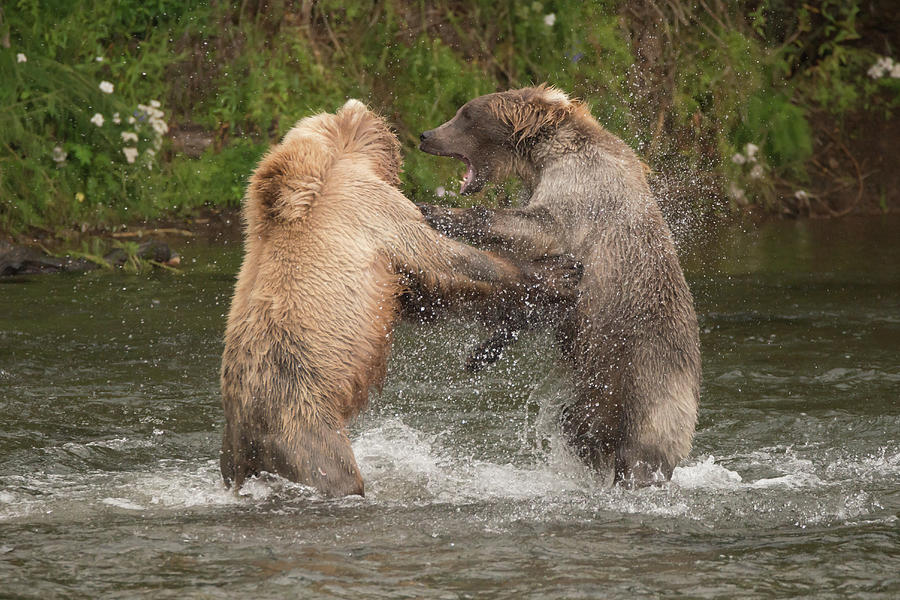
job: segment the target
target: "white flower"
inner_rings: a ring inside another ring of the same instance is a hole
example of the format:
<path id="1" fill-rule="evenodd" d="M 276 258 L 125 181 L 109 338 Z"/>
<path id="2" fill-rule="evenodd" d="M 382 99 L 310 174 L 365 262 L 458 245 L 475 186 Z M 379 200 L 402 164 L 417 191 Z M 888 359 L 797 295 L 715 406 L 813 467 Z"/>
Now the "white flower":
<path id="1" fill-rule="evenodd" d="M 67 154 L 62 147 L 57 145 L 53 148 L 52 153 L 52 157 L 55 162 L 60 165 L 66 161 Z"/>
<path id="2" fill-rule="evenodd" d="M 138 109 L 150 118 L 153 119 L 157 119 L 161 118 L 164 114 L 164 112 L 155 107 L 141 104 L 138 104 Z"/>
<path id="3" fill-rule="evenodd" d="M 107 81 L 102 81 L 99 85 L 100 90 L 104 93 L 109 94 L 113 93 L 114 89 L 113 84 Z"/>
<path id="4" fill-rule="evenodd" d="M 17 63 L 22 63 L 27 62 L 27 56 L 23 53 L 18 53 L 16 56 Z"/>
<path id="5" fill-rule="evenodd" d="M 128 132 L 122 131 L 121 135 L 123 142 L 132 141 L 136 143 L 138 142 L 138 135 L 133 132 Z"/>
<path id="6" fill-rule="evenodd" d="M 794 193 L 794 197 L 799 200 L 802 201 L 807 201 L 809 197 L 808 193 L 803 190 L 799 190 Z"/>
<path id="7" fill-rule="evenodd" d="M 757 163 L 750 172 L 749 175 L 751 179 L 759 179 L 763 176 L 764 172 L 763 167 Z"/>
<path id="8" fill-rule="evenodd" d="M 148 148 L 145 152 L 145 154 L 152 158 L 155 157 L 156 153 L 155 150 Z"/>
<path id="9" fill-rule="evenodd" d="M 117 112 L 115 112 L 112 117 L 112 120 L 114 124 L 120 124 L 121 122 L 120 114 Z"/>
<path id="10" fill-rule="evenodd" d="M 729 190 L 730 193 L 733 198 L 738 201 L 741 201 L 745 199 L 745 194 L 744 190 L 738 187 L 735 183 L 731 183 Z"/>
<path id="11" fill-rule="evenodd" d="M 741 165 L 745 164 L 746 160 L 746 158 L 743 154 L 739 153 L 734 154 L 731 159 L 733 163 L 740 165 Z"/>
<path id="12" fill-rule="evenodd" d="M 122 149 L 128 163 L 134 163 L 138 155 L 138 149 L 133 147 L 126 147 Z"/>
<path id="13" fill-rule="evenodd" d="M 556 18 L 556 17 L 555 13 L 550 13 L 546 15 L 545 15 L 543 21 L 544 19 L 544 24 L 549 27 L 551 27 L 555 24 Z"/>
<path id="14" fill-rule="evenodd" d="M 105 120 L 102 114 L 96 112 L 90 120 L 90 122 L 94 123 L 96 126 L 101 127 L 103 126 Z"/>
<path id="15" fill-rule="evenodd" d="M 166 123 L 160 119 L 152 119 L 150 122 L 155 132 L 159 135 L 163 135 L 168 132 L 169 129 Z"/>
<path id="16" fill-rule="evenodd" d="M 890 72 L 890 77 L 893 78 L 900 78 L 900 63 L 895 63 L 891 69 Z"/>
<path id="17" fill-rule="evenodd" d="M 135 117 L 133 115 L 128 117 L 127 122 L 130 124 L 134 124 L 136 121 Z"/>
<path id="18" fill-rule="evenodd" d="M 446 189 L 442 186 L 440 186 L 436 188 L 435 192 L 436 196 L 440 198 L 445 196 L 446 194 Z"/>
<path id="19" fill-rule="evenodd" d="M 150 102 L 150 106 L 155 108 L 159 108 L 161 105 L 159 101 L 155 100 L 151 100 Z"/>
<path id="20" fill-rule="evenodd" d="M 747 143 L 745 147 L 745 151 L 748 159 L 751 163 L 756 161 L 756 155 L 759 149 L 757 145 L 751 143 Z"/>
<path id="21" fill-rule="evenodd" d="M 874 79 L 877 79 L 889 73 L 891 77 L 900 77 L 900 75 L 894 75 L 897 66 L 891 57 L 879 57 L 875 64 L 870 67 L 867 72 L 868 76 Z"/>
<path id="22" fill-rule="evenodd" d="M 879 59 L 868 69 L 867 73 L 871 78 L 875 79 L 879 78 L 883 75 L 884 69 L 884 57 L 879 57 Z"/>
<path id="23" fill-rule="evenodd" d="M 96 62 L 103 62 L 104 58 L 103 56 L 98 56 L 95 58 Z"/>

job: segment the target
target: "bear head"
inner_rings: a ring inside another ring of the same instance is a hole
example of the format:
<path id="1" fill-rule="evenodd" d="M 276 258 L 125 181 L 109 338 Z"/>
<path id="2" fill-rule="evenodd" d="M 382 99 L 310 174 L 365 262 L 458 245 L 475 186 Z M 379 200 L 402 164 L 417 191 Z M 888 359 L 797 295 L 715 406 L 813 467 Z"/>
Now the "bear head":
<path id="1" fill-rule="evenodd" d="M 297 122 L 284 138 L 263 157 L 251 178 L 248 190 L 247 218 L 253 228 L 271 221 L 285 223 L 300 222 L 317 200 L 332 167 L 337 160 L 350 158 L 359 165 L 364 165 L 378 178 L 390 185 L 397 187 L 402 164 L 399 141 L 384 119 L 357 100 L 351 98 L 335 113 L 322 113 L 304 118 Z"/>
<path id="2" fill-rule="evenodd" d="M 580 103 L 570 100 L 564 92 L 549 86 L 542 85 L 480 96 L 468 102 L 460 108 L 452 119 L 435 129 L 420 134 L 420 150 L 434 155 L 454 157 L 465 163 L 467 169 L 460 189 L 461 194 L 470 194 L 481 190 L 486 183 L 499 180 L 506 176 L 535 144 L 550 137 L 571 114 L 581 107 Z"/>

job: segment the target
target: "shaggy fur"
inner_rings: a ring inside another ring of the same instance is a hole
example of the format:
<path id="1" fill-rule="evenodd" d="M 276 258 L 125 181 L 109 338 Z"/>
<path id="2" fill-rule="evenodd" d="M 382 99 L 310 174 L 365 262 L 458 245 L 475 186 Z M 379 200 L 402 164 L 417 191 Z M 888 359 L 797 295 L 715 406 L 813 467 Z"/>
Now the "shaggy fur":
<path id="1" fill-rule="evenodd" d="M 262 160 L 250 180 L 244 204 L 245 252 L 228 320 L 221 373 L 222 396 L 226 419 L 220 466 L 226 484 L 239 489 L 246 477 L 265 471 L 317 488 L 328 496 L 363 494 L 363 484 L 346 431 L 346 424 L 366 405 L 369 389 L 382 383 L 399 297 L 409 283 L 419 291 L 458 303 L 497 301 L 519 306 L 535 299 L 535 287 L 544 280 L 537 271 L 527 274 L 508 261 L 441 236 L 427 225 L 419 211 L 396 189 L 401 163 L 398 141 L 384 121 L 356 100 L 350 100 L 335 114 L 321 114 L 301 120 Z"/>
<path id="2" fill-rule="evenodd" d="M 462 192 L 470 193 L 513 172 L 524 180 L 529 195 L 522 207 L 489 211 L 481 207 L 466 210 L 422 207 L 431 224 L 445 233 L 500 248 L 520 258 L 570 253 L 585 266 L 573 312 L 558 315 L 557 337 L 575 375 L 576 400 L 563 410 L 562 428 L 580 457 L 606 480 L 643 485 L 671 477 L 674 467 L 690 452 L 697 414 L 701 370 L 698 328 L 691 295 L 682 273 L 670 232 L 649 189 L 643 165 L 627 145 L 601 127 L 585 106 L 553 88 L 543 86 L 481 96 L 465 104 L 451 121 L 421 135 L 422 151 L 459 158 L 468 166 Z M 504 343 L 513 337 L 502 333 L 487 345 Z"/>

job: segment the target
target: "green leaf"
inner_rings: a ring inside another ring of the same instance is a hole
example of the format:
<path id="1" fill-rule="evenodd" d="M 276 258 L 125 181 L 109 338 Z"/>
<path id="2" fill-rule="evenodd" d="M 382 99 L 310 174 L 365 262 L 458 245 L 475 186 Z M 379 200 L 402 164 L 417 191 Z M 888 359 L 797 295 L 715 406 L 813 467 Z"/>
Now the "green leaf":
<path id="1" fill-rule="evenodd" d="M 73 144 L 71 147 L 71 155 L 80 163 L 85 166 L 90 165 L 93 155 L 91 148 L 82 144 Z"/>

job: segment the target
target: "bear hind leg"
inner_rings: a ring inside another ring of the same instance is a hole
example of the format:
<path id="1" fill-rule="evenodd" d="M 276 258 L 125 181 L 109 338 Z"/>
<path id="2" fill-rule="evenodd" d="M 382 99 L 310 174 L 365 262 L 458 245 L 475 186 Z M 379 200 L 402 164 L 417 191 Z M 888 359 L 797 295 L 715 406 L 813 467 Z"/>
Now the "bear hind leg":
<path id="1" fill-rule="evenodd" d="M 615 483 L 627 488 L 640 488 L 660 484 L 670 480 L 674 469 L 674 464 L 663 455 L 651 448 L 643 448 L 637 449 L 626 444 L 616 452 L 616 458 Z"/>
<path id="2" fill-rule="evenodd" d="M 240 433 L 237 427 L 233 427 L 231 423 L 226 422 L 222 446 L 220 453 L 220 468 L 226 488 L 232 488 L 236 494 L 242 486 L 245 479 L 258 474 L 257 459 L 258 452 L 255 444 Z"/>
<path id="3" fill-rule="evenodd" d="M 699 378 L 694 370 L 686 370 L 672 375 L 656 384 L 639 387 L 633 392 L 630 404 L 634 410 L 621 444 L 617 450 L 616 467 L 617 481 L 625 485 L 640 487 L 664 482 L 670 480 L 677 465 L 690 454 L 697 416 Z"/>
<path id="4" fill-rule="evenodd" d="M 592 414 L 585 414 L 585 408 L 579 403 L 564 407 L 560 420 L 563 434 L 570 447 L 584 464 L 591 469 L 603 487 L 611 487 L 615 480 L 615 446 L 609 434 L 598 420 Z"/>
<path id="5" fill-rule="evenodd" d="M 292 481 L 313 487 L 328 497 L 340 497 L 350 495 L 364 496 L 364 483 L 355 459 L 349 439 L 343 431 L 336 431 L 323 427 L 304 427 L 288 435 L 268 434 L 261 439 L 260 456 L 260 469 L 277 474 Z"/>

